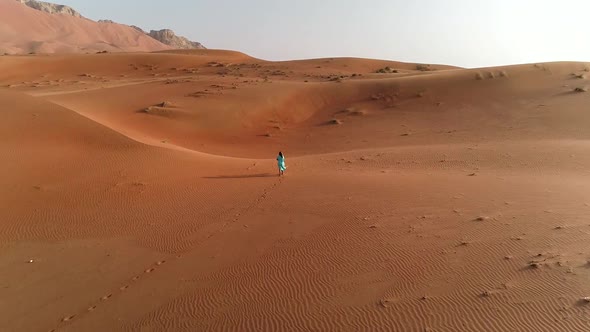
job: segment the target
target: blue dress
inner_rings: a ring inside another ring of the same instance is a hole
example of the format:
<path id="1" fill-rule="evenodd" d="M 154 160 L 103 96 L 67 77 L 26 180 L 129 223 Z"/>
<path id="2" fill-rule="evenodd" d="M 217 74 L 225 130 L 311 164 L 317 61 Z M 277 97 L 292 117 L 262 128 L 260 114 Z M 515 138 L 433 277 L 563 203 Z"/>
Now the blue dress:
<path id="1" fill-rule="evenodd" d="M 279 155 L 277 158 L 278 163 L 278 167 L 280 171 L 285 171 L 286 169 L 285 163 L 285 159 L 284 157 Z"/>

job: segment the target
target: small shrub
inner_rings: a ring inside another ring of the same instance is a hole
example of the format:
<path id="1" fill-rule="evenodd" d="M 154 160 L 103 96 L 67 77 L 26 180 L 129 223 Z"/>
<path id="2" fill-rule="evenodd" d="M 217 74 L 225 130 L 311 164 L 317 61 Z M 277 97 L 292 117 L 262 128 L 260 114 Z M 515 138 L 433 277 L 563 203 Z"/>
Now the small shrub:
<path id="1" fill-rule="evenodd" d="M 348 114 L 348 115 L 353 116 L 362 116 L 366 115 L 366 112 L 362 110 L 353 110 L 355 111 L 350 111 Z"/>
<path id="2" fill-rule="evenodd" d="M 155 105 L 155 106 L 164 108 L 168 107 L 172 107 L 172 104 L 170 102 L 164 101 L 162 102 Z"/>
<path id="3" fill-rule="evenodd" d="M 428 71 L 432 70 L 431 65 L 427 64 L 420 64 L 416 65 L 416 70 L 423 71 Z"/>
<path id="4" fill-rule="evenodd" d="M 398 73 L 398 70 L 396 70 L 388 66 L 384 68 L 382 68 L 377 70 L 376 73 Z"/>
<path id="5" fill-rule="evenodd" d="M 338 119 L 333 119 L 329 121 L 328 120 L 327 124 L 332 125 L 341 125 L 342 123 L 342 121 Z"/>

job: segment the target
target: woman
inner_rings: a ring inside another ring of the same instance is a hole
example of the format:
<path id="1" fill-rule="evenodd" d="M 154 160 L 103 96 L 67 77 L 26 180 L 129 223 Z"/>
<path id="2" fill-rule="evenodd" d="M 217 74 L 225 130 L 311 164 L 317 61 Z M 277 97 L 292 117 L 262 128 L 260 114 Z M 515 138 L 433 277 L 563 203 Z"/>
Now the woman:
<path id="1" fill-rule="evenodd" d="M 286 170 L 285 160 L 284 156 L 282 152 L 279 152 L 278 156 L 276 159 L 278 162 L 279 176 L 284 175 L 284 171 Z"/>

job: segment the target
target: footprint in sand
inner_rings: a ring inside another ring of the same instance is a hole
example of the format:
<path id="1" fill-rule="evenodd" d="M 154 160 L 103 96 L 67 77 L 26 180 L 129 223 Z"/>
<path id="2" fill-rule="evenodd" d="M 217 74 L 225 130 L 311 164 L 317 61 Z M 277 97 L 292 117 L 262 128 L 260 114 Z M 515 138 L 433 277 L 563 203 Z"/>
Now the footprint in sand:
<path id="1" fill-rule="evenodd" d="M 112 297 L 112 294 L 110 294 L 105 296 L 104 296 L 99 300 L 104 301 L 105 301 Z"/>
<path id="2" fill-rule="evenodd" d="M 120 287 L 120 290 L 123 291 L 124 291 L 130 287 L 127 285 Z"/>
<path id="3" fill-rule="evenodd" d="M 132 279 L 132 281 L 137 281 L 139 278 L 139 276 L 134 276 Z"/>
<path id="4" fill-rule="evenodd" d="M 150 273 L 154 271 L 156 269 L 152 268 L 148 268 L 150 269 L 147 269 L 146 268 L 145 273 Z"/>
<path id="5" fill-rule="evenodd" d="M 165 263 L 167 261 L 162 260 L 164 261 L 160 261 L 156 263 L 158 266 L 159 266 Z"/>
<path id="6" fill-rule="evenodd" d="M 72 316 L 65 317 L 61 320 L 64 322 L 67 322 L 72 320 L 75 316 L 76 315 L 72 315 Z"/>
<path id="7" fill-rule="evenodd" d="M 88 308 L 87 311 L 91 312 L 92 311 L 93 311 L 98 307 L 96 306 L 92 306 Z"/>

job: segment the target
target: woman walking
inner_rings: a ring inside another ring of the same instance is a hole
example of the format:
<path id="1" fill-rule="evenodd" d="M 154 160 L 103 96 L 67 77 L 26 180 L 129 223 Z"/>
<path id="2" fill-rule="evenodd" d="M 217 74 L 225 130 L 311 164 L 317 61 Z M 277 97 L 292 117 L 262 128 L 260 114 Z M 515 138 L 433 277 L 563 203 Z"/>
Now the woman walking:
<path id="1" fill-rule="evenodd" d="M 279 175 L 279 176 L 284 175 L 284 171 L 286 170 L 285 160 L 284 156 L 282 152 L 279 152 L 279 153 L 276 159 L 278 163 Z"/>

